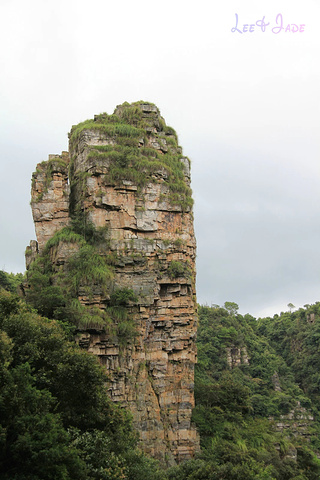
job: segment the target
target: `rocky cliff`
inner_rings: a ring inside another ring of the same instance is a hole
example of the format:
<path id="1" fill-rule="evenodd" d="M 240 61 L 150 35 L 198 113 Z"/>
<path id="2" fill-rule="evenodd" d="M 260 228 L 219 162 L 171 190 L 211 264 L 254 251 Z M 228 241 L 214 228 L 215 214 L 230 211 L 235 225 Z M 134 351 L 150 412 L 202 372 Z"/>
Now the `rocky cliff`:
<path id="1" fill-rule="evenodd" d="M 52 308 L 53 316 L 70 320 L 77 326 L 77 341 L 81 347 L 98 356 L 101 364 L 105 366 L 110 381 L 108 385 L 110 398 L 130 408 L 144 451 L 169 464 L 191 458 L 198 448 L 198 437 L 191 423 L 191 415 L 194 404 L 194 366 L 196 359 L 195 239 L 193 225 L 189 159 L 183 156 L 174 130 L 166 125 L 157 107 L 149 102 L 118 105 L 113 115 L 101 114 L 72 128 L 69 137 L 69 151 L 58 155 L 50 155 L 48 161 L 39 164 L 32 178 L 32 210 L 37 238 L 26 250 L 29 290 L 36 298 L 38 285 L 35 279 L 44 274 L 56 302 Z"/>

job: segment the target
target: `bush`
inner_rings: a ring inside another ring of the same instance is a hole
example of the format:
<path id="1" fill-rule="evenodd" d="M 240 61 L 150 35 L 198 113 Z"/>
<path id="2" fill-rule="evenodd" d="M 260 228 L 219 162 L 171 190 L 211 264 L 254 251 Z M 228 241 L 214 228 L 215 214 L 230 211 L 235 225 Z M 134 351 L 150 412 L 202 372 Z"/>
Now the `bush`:
<path id="1" fill-rule="evenodd" d="M 126 306 L 130 304 L 131 302 L 136 303 L 138 300 L 138 298 L 132 289 L 126 288 L 121 288 L 123 289 L 118 289 L 110 295 L 110 305 L 113 306 Z"/>
<path id="2" fill-rule="evenodd" d="M 191 270 L 188 264 L 187 263 L 183 263 L 179 261 L 171 261 L 167 270 L 167 275 L 172 279 L 179 277 L 187 277 L 187 278 L 191 276 Z"/>

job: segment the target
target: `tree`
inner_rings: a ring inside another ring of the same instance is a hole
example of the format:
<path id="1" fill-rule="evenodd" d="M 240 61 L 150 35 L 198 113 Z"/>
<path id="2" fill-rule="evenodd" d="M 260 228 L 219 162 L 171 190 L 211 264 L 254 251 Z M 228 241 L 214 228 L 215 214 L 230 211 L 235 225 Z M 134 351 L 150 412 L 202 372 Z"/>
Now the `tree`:
<path id="1" fill-rule="evenodd" d="M 224 308 L 232 315 L 236 315 L 239 308 L 238 304 L 237 304 L 233 302 L 225 302 L 224 304 Z"/>
<path id="2" fill-rule="evenodd" d="M 288 305 L 287 305 L 289 309 L 289 310 L 291 314 L 292 309 L 296 308 L 292 303 L 288 303 Z"/>
<path id="3" fill-rule="evenodd" d="M 80 480 L 85 478 L 86 465 L 79 457 L 77 450 L 70 446 L 70 439 L 68 433 L 64 428 L 59 414 L 54 412 L 55 400 L 48 390 L 40 390 L 36 385 L 36 380 L 28 363 L 24 363 L 14 366 L 14 343 L 5 332 L 1 332 L 0 339 L 0 354 L 1 360 L 0 379 L 0 469 L 4 480 L 15 478 L 26 480 L 44 479 L 49 480 L 59 478 Z"/>
<path id="4" fill-rule="evenodd" d="M 133 480 L 135 475 L 124 477 L 123 472 L 130 472 L 131 464 L 127 459 L 129 454 L 135 458 L 140 458 L 136 448 L 137 437 L 132 428 L 129 414 L 110 400 L 107 394 L 106 385 L 107 378 L 96 357 L 82 350 L 73 342 L 68 342 L 63 331 L 58 322 L 41 317 L 14 295 L 5 290 L 0 291 L 0 463 L 1 479 L 38 480 L 74 479 L 85 480 L 96 478 L 124 479 Z M 108 457 L 101 463 L 101 457 L 92 455 L 88 468 L 86 464 L 92 448 L 96 449 L 99 444 L 103 452 L 108 452 Z M 75 428 L 83 441 L 75 442 L 74 432 Z M 147 471 L 142 459 L 140 462 L 142 474 Z M 92 475 L 95 470 L 96 476 Z"/>

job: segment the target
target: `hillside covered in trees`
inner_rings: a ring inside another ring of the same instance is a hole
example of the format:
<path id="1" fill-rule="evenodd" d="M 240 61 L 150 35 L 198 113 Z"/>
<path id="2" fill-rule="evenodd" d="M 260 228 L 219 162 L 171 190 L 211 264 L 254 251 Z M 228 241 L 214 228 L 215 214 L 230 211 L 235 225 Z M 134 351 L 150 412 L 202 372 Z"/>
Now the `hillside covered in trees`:
<path id="1" fill-rule="evenodd" d="M 247 480 L 315 480 L 320 478 L 320 415 L 320 359 L 319 352 L 320 330 L 320 302 L 270 318 L 256 319 L 249 315 L 240 315 L 236 304 L 227 301 L 223 307 L 198 306 L 199 319 L 197 345 L 198 357 L 195 374 L 195 390 L 196 406 L 193 412 L 193 419 L 200 434 L 201 451 L 195 459 L 168 469 L 163 468 L 139 450 L 138 439 L 132 427 L 130 415 L 122 408 L 110 401 L 106 392 L 107 378 L 95 357 L 81 350 L 73 341 L 73 327 L 67 321 L 40 316 L 35 302 L 27 303 L 15 293 L 23 277 L 0 272 L 0 464 L 1 478 L 23 480 L 57 479 L 168 480 L 218 480 L 222 479 Z"/>

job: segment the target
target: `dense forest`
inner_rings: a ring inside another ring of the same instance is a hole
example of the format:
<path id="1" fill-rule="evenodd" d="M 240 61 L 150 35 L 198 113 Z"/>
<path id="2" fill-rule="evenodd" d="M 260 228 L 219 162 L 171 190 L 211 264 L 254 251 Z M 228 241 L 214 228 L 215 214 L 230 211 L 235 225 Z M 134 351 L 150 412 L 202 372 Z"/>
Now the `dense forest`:
<path id="1" fill-rule="evenodd" d="M 28 303 L 15 293 L 24 276 L 0 271 L 0 478 L 20 480 L 72 479 L 119 480 L 218 480 L 222 479 L 247 480 L 315 480 L 320 478 L 320 364 L 320 302 L 295 310 L 293 305 L 288 306 L 290 310 L 270 318 L 256 319 L 250 315 L 240 315 L 236 304 L 228 301 L 222 306 L 198 306 L 198 362 L 195 373 L 195 390 L 196 406 L 193 413 L 193 419 L 200 434 L 201 451 L 195 459 L 166 470 L 139 450 L 137 435 L 132 428 L 130 414 L 110 401 L 106 392 L 106 376 L 95 357 L 81 350 L 72 340 L 73 327 L 63 319 L 54 318 L 54 309 L 48 309 L 48 317 L 43 316 L 43 305 L 30 297 Z"/>

